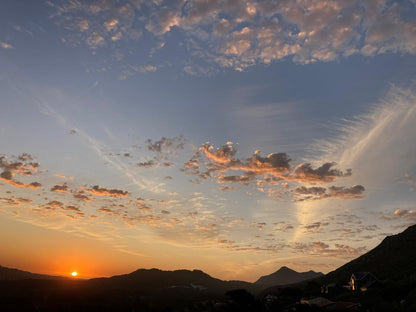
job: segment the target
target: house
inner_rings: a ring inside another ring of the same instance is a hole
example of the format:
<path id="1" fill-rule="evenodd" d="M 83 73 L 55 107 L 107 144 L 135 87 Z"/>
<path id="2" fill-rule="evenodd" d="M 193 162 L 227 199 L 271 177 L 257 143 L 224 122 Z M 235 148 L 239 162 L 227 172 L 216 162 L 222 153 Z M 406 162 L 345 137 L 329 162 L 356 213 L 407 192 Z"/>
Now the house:
<path id="1" fill-rule="evenodd" d="M 325 298 L 321 297 L 311 297 L 307 298 L 302 298 L 300 302 L 302 304 L 307 305 L 311 307 L 316 307 L 322 310 L 335 310 L 335 307 L 336 303 L 329 300 Z"/>
<path id="2" fill-rule="evenodd" d="M 300 302 L 300 304 L 308 305 L 308 306 L 316 308 L 320 311 L 361 311 L 361 306 L 359 303 L 349 302 L 342 302 L 340 301 L 334 302 L 322 297 L 311 297 L 307 298 L 302 298 Z"/>
<path id="3" fill-rule="evenodd" d="M 355 291 L 359 290 L 361 291 L 365 291 L 369 288 L 374 286 L 380 283 L 380 282 L 374 275 L 369 272 L 360 272 L 356 273 L 351 274 L 350 283 L 351 290 Z"/>

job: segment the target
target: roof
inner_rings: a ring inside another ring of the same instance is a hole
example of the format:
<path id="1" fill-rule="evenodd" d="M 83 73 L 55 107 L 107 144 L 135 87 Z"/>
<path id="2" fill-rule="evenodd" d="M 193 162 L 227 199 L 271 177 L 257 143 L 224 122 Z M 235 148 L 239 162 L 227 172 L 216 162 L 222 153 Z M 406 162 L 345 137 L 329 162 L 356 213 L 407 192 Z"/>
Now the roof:
<path id="1" fill-rule="evenodd" d="M 335 303 L 335 304 L 336 309 L 347 309 L 352 307 L 359 306 L 359 304 L 358 303 L 348 302 L 339 301 Z"/>

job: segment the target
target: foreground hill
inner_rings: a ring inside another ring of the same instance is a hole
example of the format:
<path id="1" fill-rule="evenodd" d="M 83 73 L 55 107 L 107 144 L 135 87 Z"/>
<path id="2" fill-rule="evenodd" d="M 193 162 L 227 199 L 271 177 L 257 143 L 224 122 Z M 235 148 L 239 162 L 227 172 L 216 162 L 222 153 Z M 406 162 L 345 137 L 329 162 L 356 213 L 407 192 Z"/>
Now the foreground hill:
<path id="1" fill-rule="evenodd" d="M 33 273 L 16 269 L 4 267 L 0 265 L 0 281 L 3 280 L 19 280 L 32 279 L 53 280 L 58 280 L 65 279 L 67 278 L 63 277 L 49 275 Z"/>
<path id="2" fill-rule="evenodd" d="M 283 266 L 277 271 L 267 276 L 263 276 L 255 282 L 255 284 L 264 287 L 268 287 L 294 284 L 313 279 L 318 277 L 323 276 L 323 273 L 311 271 L 299 273 L 285 266 Z"/>
<path id="3" fill-rule="evenodd" d="M 416 282 L 416 225 L 412 225 L 401 233 L 387 237 L 376 247 L 370 251 L 356 259 L 327 274 L 323 279 L 326 282 L 347 283 L 352 273 L 359 272 L 370 272 L 376 276 L 380 281 L 387 281 L 395 283 L 406 284 Z"/>

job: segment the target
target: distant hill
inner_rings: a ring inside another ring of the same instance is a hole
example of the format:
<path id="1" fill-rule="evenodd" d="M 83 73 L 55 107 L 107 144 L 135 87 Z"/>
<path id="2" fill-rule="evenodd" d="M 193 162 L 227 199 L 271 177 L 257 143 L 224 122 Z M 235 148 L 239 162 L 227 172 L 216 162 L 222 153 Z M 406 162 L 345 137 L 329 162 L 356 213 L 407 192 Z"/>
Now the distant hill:
<path id="1" fill-rule="evenodd" d="M 157 269 L 140 269 L 128 274 L 115 276 L 107 278 L 97 278 L 87 281 L 90 286 L 93 285 L 98 288 L 110 290 L 111 289 L 121 289 L 138 292 L 152 293 L 156 291 L 176 291 L 203 292 L 223 294 L 226 291 L 239 288 L 251 291 L 256 291 L 258 287 L 251 283 L 240 281 L 224 281 L 212 277 L 200 270 L 185 270 L 165 271 Z"/>
<path id="2" fill-rule="evenodd" d="M 370 251 L 356 259 L 327 274 L 323 279 L 326 282 L 347 283 L 352 273 L 357 272 L 370 272 L 382 281 L 389 281 L 394 283 L 409 284 L 416 282 L 416 225 L 412 225 L 401 233 L 387 237 L 376 247 Z"/>
<path id="3" fill-rule="evenodd" d="M 311 271 L 299 273 L 285 266 L 283 266 L 277 271 L 269 275 L 263 276 L 254 283 L 264 288 L 268 287 L 293 284 L 323 276 L 323 273 Z"/>
<path id="4" fill-rule="evenodd" d="M 52 280 L 65 279 L 67 278 L 63 277 L 49 275 L 33 273 L 16 269 L 14 268 L 10 268 L 4 267 L 0 265 L 0 280 L 10 280 L 8 281 L 16 280 L 35 279 Z"/>

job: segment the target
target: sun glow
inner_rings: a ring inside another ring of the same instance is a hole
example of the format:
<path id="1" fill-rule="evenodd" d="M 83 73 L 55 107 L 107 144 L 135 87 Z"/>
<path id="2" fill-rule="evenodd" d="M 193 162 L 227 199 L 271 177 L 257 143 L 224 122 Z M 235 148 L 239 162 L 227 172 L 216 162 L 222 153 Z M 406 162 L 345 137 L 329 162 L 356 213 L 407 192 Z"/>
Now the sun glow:
<path id="1" fill-rule="evenodd" d="M 79 274 L 75 271 L 70 274 L 74 277 L 75 277 Z"/>

